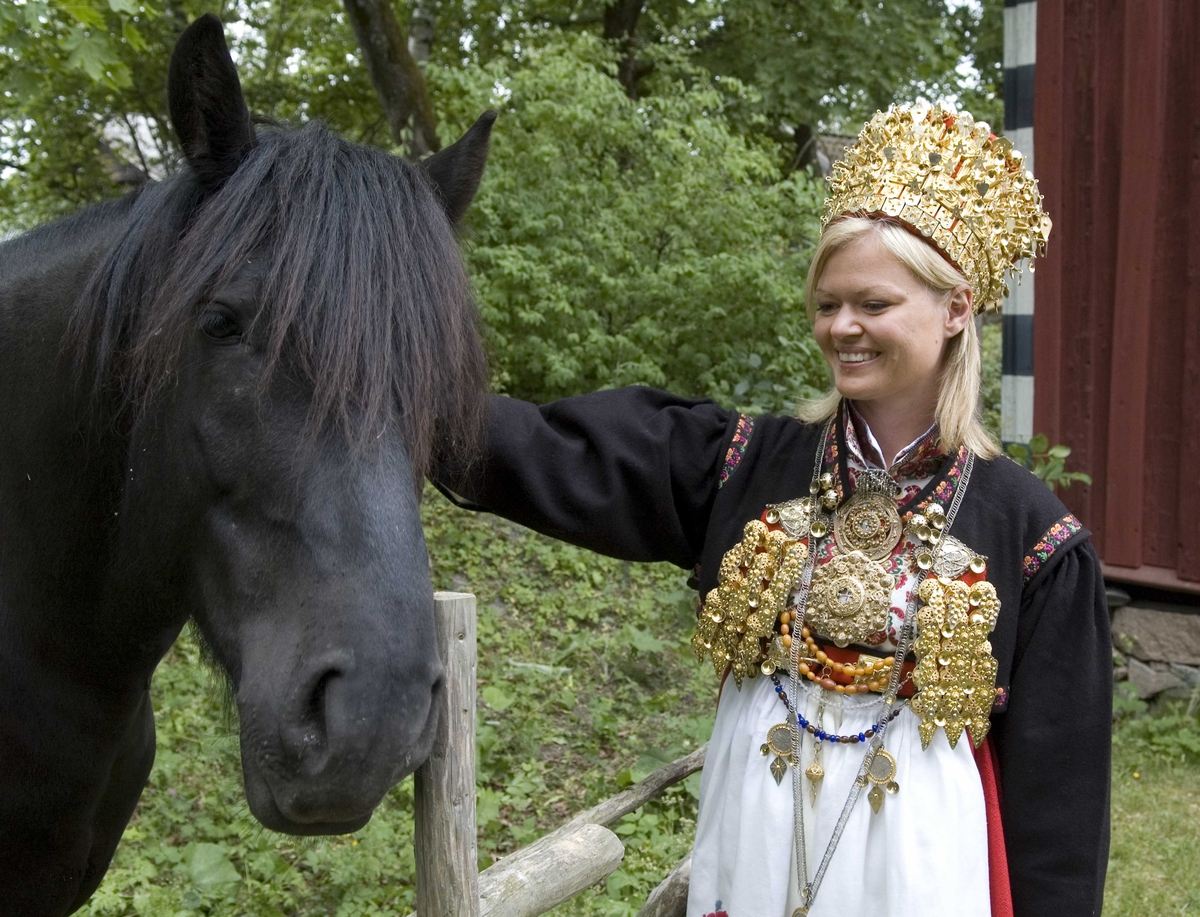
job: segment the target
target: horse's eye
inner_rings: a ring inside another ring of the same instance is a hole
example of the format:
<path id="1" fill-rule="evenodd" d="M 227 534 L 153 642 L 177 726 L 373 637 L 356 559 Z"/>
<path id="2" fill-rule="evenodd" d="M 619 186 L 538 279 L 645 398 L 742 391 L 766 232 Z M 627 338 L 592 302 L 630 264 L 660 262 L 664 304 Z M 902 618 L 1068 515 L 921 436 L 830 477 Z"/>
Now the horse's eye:
<path id="1" fill-rule="evenodd" d="M 241 330 L 236 320 L 227 311 L 216 309 L 207 309 L 201 315 L 199 321 L 200 330 L 209 338 L 215 340 L 227 340 L 240 335 Z"/>

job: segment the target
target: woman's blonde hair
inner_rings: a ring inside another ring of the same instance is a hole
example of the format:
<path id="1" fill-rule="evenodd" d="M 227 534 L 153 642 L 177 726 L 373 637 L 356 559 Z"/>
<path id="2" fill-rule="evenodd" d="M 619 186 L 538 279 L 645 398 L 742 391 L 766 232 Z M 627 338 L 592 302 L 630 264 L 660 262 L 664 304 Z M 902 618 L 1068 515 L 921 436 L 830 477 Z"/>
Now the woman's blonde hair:
<path id="1" fill-rule="evenodd" d="M 822 234 L 812 260 L 806 285 L 806 296 L 809 318 L 814 319 L 816 306 L 815 289 L 832 255 L 851 243 L 873 233 L 890 253 L 906 266 L 916 279 L 948 302 L 954 291 L 970 284 L 962 272 L 931 245 L 897 223 L 851 215 L 829 224 Z M 982 364 L 977 324 L 972 320 L 947 345 L 940 381 L 938 402 L 935 413 L 942 447 L 948 451 L 955 451 L 964 445 L 981 458 L 992 458 L 1000 454 L 997 445 L 983 427 L 979 417 Z M 823 422 L 835 416 L 842 397 L 835 387 L 823 396 L 801 402 L 797 409 L 798 417 L 807 422 Z"/>

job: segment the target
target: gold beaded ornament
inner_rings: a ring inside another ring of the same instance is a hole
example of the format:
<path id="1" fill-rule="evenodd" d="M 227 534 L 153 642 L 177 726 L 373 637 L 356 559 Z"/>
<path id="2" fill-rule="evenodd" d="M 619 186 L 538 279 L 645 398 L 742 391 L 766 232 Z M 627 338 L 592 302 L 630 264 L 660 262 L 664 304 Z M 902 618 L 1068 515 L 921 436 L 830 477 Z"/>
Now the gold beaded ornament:
<path id="1" fill-rule="evenodd" d="M 822 226 L 846 215 L 887 216 L 905 223 L 939 248 L 972 282 L 975 313 L 1000 309 L 1008 290 L 1007 278 L 1019 274 L 1021 261 L 1043 255 L 1051 228 L 1034 175 L 1025 168 L 1023 155 L 1006 138 L 993 136 L 989 125 L 945 104 L 894 106 L 873 116 L 832 171 Z"/>
<path id="2" fill-rule="evenodd" d="M 975 748 L 980 746 L 989 730 L 997 668 L 988 636 L 994 628 L 1000 611 L 1000 603 L 994 585 L 985 580 L 969 585 L 963 581 L 931 576 L 921 583 L 918 594 L 924 604 L 918 613 L 918 636 L 913 647 L 918 661 L 912 674 L 917 691 L 909 705 L 920 720 L 919 732 L 923 749 L 927 748 L 939 726 L 943 727 L 951 747 L 955 747 L 964 729 L 968 729 Z"/>
<path id="3" fill-rule="evenodd" d="M 692 645 L 699 661 L 709 655 L 718 678 L 729 668 L 739 688 L 744 677 L 755 677 L 763 660 L 764 642 L 771 639 L 792 587 L 802 574 L 809 552 L 806 544 L 778 529 L 771 529 L 759 518 L 746 523 L 742 541 L 725 554 L 720 565 L 718 586 L 709 592 L 700 611 Z"/>

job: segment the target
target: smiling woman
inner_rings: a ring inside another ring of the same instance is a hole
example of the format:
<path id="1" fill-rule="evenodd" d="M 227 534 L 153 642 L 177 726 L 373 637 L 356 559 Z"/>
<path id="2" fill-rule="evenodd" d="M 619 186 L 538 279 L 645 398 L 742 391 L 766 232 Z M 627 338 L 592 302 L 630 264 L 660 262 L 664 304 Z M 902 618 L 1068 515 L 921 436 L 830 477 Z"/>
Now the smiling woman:
<path id="1" fill-rule="evenodd" d="M 993 458 L 1000 452 L 979 421 L 981 362 L 978 332 L 972 318 L 973 294 L 969 281 L 950 260 L 895 219 L 848 216 L 830 223 L 821 237 L 810 268 L 806 294 L 815 335 L 833 372 L 834 387 L 822 398 L 799 405 L 798 417 L 819 424 L 834 416 L 843 396 L 853 399 L 883 445 L 895 442 L 891 455 L 927 429 L 926 418 L 936 417 L 944 447 L 968 446 L 978 457 Z"/>
<path id="2" fill-rule="evenodd" d="M 1041 253 L 1050 225 L 1020 153 L 966 113 L 925 105 L 877 113 L 834 171 L 823 236 L 808 281 L 816 337 L 833 372 L 834 390 L 793 417 L 751 417 L 647 388 L 609 390 L 540 406 L 495 397 L 485 457 L 470 469 L 444 462 L 434 472 L 440 486 L 463 500 L 568 541 L 628 560 L 668 560 L 693 571 L 701 597 L 693 648 L 723 682 L 702 780 L 687 912 L 690 917 L 831 917 L 847 913 L 884 913 L 897 917 L 1089 917 L 1099 912 L 1107 850 L 1112 647 L 1100 567 L 1085 530 L 1035 477 L 998 454 L 976 419 L 980 363 L 973 313 L 998 307 L 1017 262 Z"/>

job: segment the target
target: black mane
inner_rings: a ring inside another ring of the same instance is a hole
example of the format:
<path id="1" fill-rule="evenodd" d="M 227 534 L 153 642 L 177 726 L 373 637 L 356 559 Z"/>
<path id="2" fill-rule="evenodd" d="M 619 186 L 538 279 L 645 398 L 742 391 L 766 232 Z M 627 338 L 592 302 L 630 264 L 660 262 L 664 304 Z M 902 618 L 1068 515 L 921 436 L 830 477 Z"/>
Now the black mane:
<path id="1" fill-rule="evenodd" d="M 180 347 L 208 293 L 251 258 L 264 259 L 268 265 L 254 337 L 267 342 L 267 380 L 280 369 L 305 381 L 313 390 L 312 430 L 338 429 L 357 449 L 367 449 L 389 422 L 400 424 L 418 477 L 436 455 L 463 454 L 476 444 L 486 411 L 487 368 L 473 303 L 454 232 L 426 177 L 417 168 L 382 151 L 342 141 L 316 122 L 297 130 L 260 129 L 258 144 L 214 195 L 190 171 L 131 195 L 128 222 L 121 236 L 104 255 L 77 305 L 70 336 L 95 392 L 115 390 L 126 408 L 143 408 L 176 370 Z"/>

